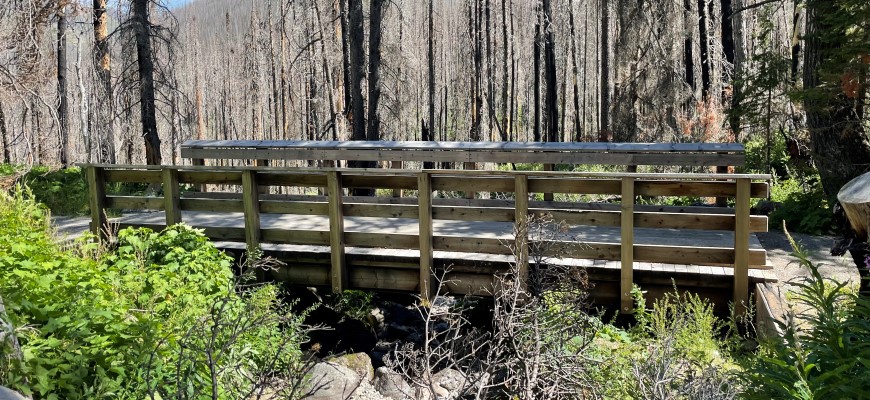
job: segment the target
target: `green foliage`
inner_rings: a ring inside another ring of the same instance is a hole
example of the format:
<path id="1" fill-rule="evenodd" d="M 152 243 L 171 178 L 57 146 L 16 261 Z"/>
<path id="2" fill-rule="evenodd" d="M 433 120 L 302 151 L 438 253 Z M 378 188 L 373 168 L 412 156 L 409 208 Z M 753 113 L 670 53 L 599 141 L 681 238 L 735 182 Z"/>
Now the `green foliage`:
<path id="1" fill-rule="evenodd" d="M 801 266 L 809 270 L 810 274 L 803 282 L 793 283 L 798 290 L 795 299 L 799 312 L 791 310 L 786 321 L 777 323 L 785 334 L 781 340 L 773 340 L 762 344 L 758 357 L 748 361 L 747 387 L 751 388 L 745 395 L 751 399 L 791 398 L 796 399 L 870 399 L 870 302 L 867 298 L 845 289 L 847 285 L 822 276 L 819 272 L 818 267 L 808 260 L 807 255 L 791 238 L 794 254 Z"/>
<path id="2" fill-rule="evenodd" d="M 787 151 L 784 135 L 780 134 L 776 134 L 771 137 L 770 145 L 769 147 L 764 137 L 758 135 L 753 137 L 745 143 L 745 149 L 746 163 L 740 172 L 753 173 L 770 173 L 778 177 L 785 177 L 789 176 L 788 167 L 790 157 Z M 768 171 L 768 146 L 770 149 L 770 168 Z"/>
<path id="3" fill-rule="evenodd" d="M 828 203 L 828 199 L 823 190 L 818 174 L 814 174 L 804 178 L 796 177 L 787 180 L 775 181 L 771 188 L 771 200 L 781 205 L 770 214 L 770 226 L 775 227 L 782 227 L 784 222 L 787 226 L 795 231 L 819 235 L 830 232 L 833 228 L 833 215 Z"/>
<path id="4" fill-rule="evenodd" d="M 26 171 L 20 180 L 29 187 L 37 201 L 47 205 L 54 215 L 85 215 L 88 211 L 88 200 L 87 183 L 82 170 L 77 167 L 55 170 L 45 166 L 36 166 Z M 0 167 L 0 176 L 11 176 L 24 172 L 24 168 L 2 163 Z"/>
<path id="5" fill-rule="evenodd" d="M 369 315 L 374 306 L 373 303 L 374 296 L 372 292 L 368 291 L 354 290 L 346 290 L 341 293 L 331 297 L 331 308 L 352 318 L 365 322 L 369 322 Z"/>
<path id="6" fill-rule="evenodd" d="M 640 290 L 636 288 L 632 293 L 636 301 L 636 325 L 625 331 L 608 323 L 598 329 L 592 350 L 599 363 L 595 370 L 595 381 L 602 389 L 604 398 L 658 398 L 653 393 L 664 394 L 666 398 L 693 398 L 698 393 L 714 393 L 715 397 L 700 398 L 726 398 L 737 390 L 728 381 L 737 367 L 730 355 L 733 346 L 731 341 L 720 339 L 725 324 L 713 315 L 712 305 L 696 295 L 668 293 L 648 310 Z"/>
<path id="7" fill-rule="evenodd" d="M 235 321 L 261 321 L 267 309 L 278 309 L 275 289 L 268 287 L 240 294 L 234 293 L 230 259 L 216 248 L 198 231 L 181 225 L 170 227 L 159 233 L 146 229 L 125 229 L 118 233 L 116 247 L 108 251 L 91 239 L 78 242 L 79 252 L 64 251 L 55 244 L 50 233 L 47 208 L 34 200 L 30 192 L 19 186 L 10 194 L 0 192 L 0 292 L 7 309 L 6 322 L 15 327 L 24 358 L 6 365 L 7 374 L 0 375 L 0 383 L 39 398 L 87 399 L 112 398 L 144 398 L 147 390 L 145 376 L 159 379 L 161 383 L 173 381 L 195 386 L 181 368 L 182 354 L 191 355 L 190 337 L 222 337 L 238 327 L 212 322 L 218 318 L 231 318 Z M 265 354 L 283 347 L 275 345 L 277 340 L 298 343 L 296 325 L 264 322 L 241 333 L 220 362 L 237 363 L 244 359 L 250 366 L 263 365 Z M 271 366 L 281 366 L 297 355 L 285 351 L 287 356 Z"/>

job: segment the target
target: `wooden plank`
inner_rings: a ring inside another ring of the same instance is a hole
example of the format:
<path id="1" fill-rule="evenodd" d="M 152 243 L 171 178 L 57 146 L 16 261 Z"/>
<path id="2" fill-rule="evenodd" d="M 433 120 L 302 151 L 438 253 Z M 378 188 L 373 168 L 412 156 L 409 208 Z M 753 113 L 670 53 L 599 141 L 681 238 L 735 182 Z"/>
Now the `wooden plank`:
<path id="1" fill-rule="evenodd" d="M 388 249 L 415 249 L 419 248 L 419 235 L 380 233 L 345 232 L 345 243 L 347 246 L 362 247 L 370 247 Z"/>
<path id="2" fill-rule="evenodd" d="M 262 241 L 269 243 L 286 244 L 305 245 L 328 246 L 330 245 L 329 231 L 294 230 L 284 229 L 262 229 Z"/>
<path id="3" fill-rule="evenodd" d="M 238 185 L 242 185 L 242 172 L 237 170 L 214 170 L 210 171 L 206 170 L 202 171 L 192 171 L 181 169 L 179 169 L 178 176 L 178 181 L 181 183 L 192 184 L 217 184 Z"/>
<path id="4" fill-rule="evenodd" d="M 343 218 L 342 201 L 343 192 L 342 185 L 342 178 L 339 172 L 332 171 L 327 173 L 327 180 L 329 220 L 330 253 L 331 255 L 331 285 L 333 293 L 341 293 L 346 290 L 348 281 L 346 264 L 345 251 L 344 217 Z"/>
<path id="5" fill-rule="evenodd" d="M 260 200 L 261 213 L 285 214 L 308 215 L 328 215 L 329 211 L 328 204 L 327 202 L 317 202 L 313 201 L 309 202 L 301 201 Z"/>
<path id="6" fill-rule="evenodd" d="M 244 212 L 244 205 L 242 200 L 206 199 L 202 199 L 180 198 L 180 209 L 187 211 L 214 212 Z M 268 212 L 263 210 L 261 205 L 261 212 Z"/>
<path id="7" fill-rule="evenodd" d="M 734 308 L 734 312 L 736 316 L 744 316 L 748 307 L 749 285 L 748 278 L 750 259 L 749 239 L 750 189 L 750 179 L 738 179 L 736 183 L 735 216 L 734 245 L 734 292 L 733 296 Z"/>
<path id="8" fill-rule="evenodd" d="M 515 234 L 515 260 L 518 271 L 520 284 L 526 287 L 529 277 L 529 237 L 528 230 L 529 206 L 528 180 L 526 175 L 515 175 L 515 226 L 514 230 Z"/>
<path id="9" fill-rule="evenodd" d="M 402 189 L 416 189 L 417 182 L 417 178 L 412 176 L 371 175 L 353 175 L 349 173 L 343 173 L 343 186 L 349 188 L 368 188 L 391 189 L 401 190 Z"/>
<path id="10" fill-rule="evenodd" d="M 251 252 L 259 248 L 261 240 L 260 211 L 259 206 L 259 194 L 256 171 L 251 170 L 246 170 L 241 173 L 242 189 L 242 196 L 244 213 L 245 239 L 247 251 Z"/>
<path id="11" fill-rule="evenodd" d="M 635 180 L 632 178 L 623 178 L 622 182 L 621 205 L 621 249 L 620 308 L 621 313 L 631 313 L 633 310 L 633 300 L 631 296 L 631 292 L 633 285 L 634 240 L 634 212 Z"/>
<path id="12" fill-rule="evenodd" d="M 581 194 L 619 194 L 621 189 L 621 182 L 617 179 L 608 180 L 598 179 L 572 178 L 558 178 L 536 177 L 529 177 L 529 191 L 533 193 L 544 193 L 548 191 L 558 193 Z M 544 201 L 553 201 L 548 199 Z"/>
<path id="13" fill-rule="evenodd" d="M 104 208 L 128 210 L 152 210 L 161 211 L 164 207 L 164 199 L 160 197 L 128 196 L 105 196 Z"/>
<path id="14" fill-rule="evenodd" d="M 497 142 L 425 141 L 313 141 L 291 140 L 187 140 L 181 144 L 182 151 L 190 149 L 251 148 L 290 148 L 313 149 L 381 149 L 416 150 L 465 150 L 469 151 L 490 150 L 517 151 L 590 151 L 625 152 L 688 152 L 741 153 L 745 152 L 745 146 L 738 143 L 709 143 L 705 142 L 687 143 L 633 143 L 589 142 Z M 183 154 L 183 158 L 192 158 Z"/>
<path id="15" fill-rule="evenodd" d="M 286 171 L 279 172 L 269 171 L 260 173 L 260 180 L 263 185 L 274 186 L 310 187 L 327 187 L 327 179 L 324 172 L 308 172 Z"/>
<path id="16" fill-rule="evenodd" d="M 216 159 L 231 159 L 244 160 L 252 157 L 273 160 L 322 160 L 326 159 L 372 161 L 457 162 L 528 163 L 579 164 L 614 165 L 649 165 L 700 166 L 733 165 L 738 166 L 745 164 L 745 156 L 736 154 L 700 154 L 666 153 L 614 153 L 592 152 L 526 152 L 486 150 L 482 151 L 402 151 L 375 149 L 304 149 L 282 148 L 241 149 L 237 148 L 216 148 L 212 149 L 187 149 L 182 151 L 183 156 Z"/>
<path id="17" fill-rule="evenodd" d="M 509 192 L 513 191 L 514 180 L 512 176 L 496 177 L 479 177 L 457 176 L 436 176 L 432 175 L 432 186 L 434 190 L 449 191 L 459 191 L 476 193 L 478 191 Z M 466 197 L 468 200 L 472 197 Z"/>
<path id="18" fill-rule="evenodd" d="M 415 205 L 387 204 L 349 204 L 345 203 L 343 207 L 345 216 L 377 217 L 388 218 L 410 218 L 417 219 L 419 216 L 419 208 Z"/>
<path id="19" fill-rule="evenodd" d="M 427 172 L 421 172 L 418 176 L 419 238 L 420 259 L 419 282 L 419 289 L 422 302 L 429 302 L 433 294 L 434 284 L 433 276 L 434 272 L 433 252 L 434 248 L 433 237 L 432 208 L 432 183 L 430 174 Z"/>
<path id="20" fill-rule="evenodd" d="M 175 225 L 182 222 L 182 218 L 180 204 L 180 191 L 178 179 L 178 170 L 171 168 L 165 168 L 162 173 L 163 176 L 162 183 L 164 195 L 164 208 L 167 226 Z"/>
<path id="21" fill-rule="evenodd" d="M 160 170 L 130 169 L 107 169 L 103 168 L 103 182 L 141 183 L 158 184 L 162 183 L 162 174 Z M 131 168 L 138 168 L 134 166 Z"/>
<path id="22" fill-rule="evenodd" d="M 543 192 L 543 200 L 546 201 L 553 201 L 554 199 L 554 195 L 552 191 L 547 191 Z M 544 163 L 543 166 L 543 171 L 554 171 L 554 164 L 550 163 Z M 551 190 L 554 188 L 552 187 L 549 189 Z"/>
<path id="23" fill-rule="evenodd" d="M 86 172 L 89 188 L 89 204 L 91 220 L 90 226 L 91 232 L 101 240 L 106 239 L 107 235 L 106 226 L 107 220 L 105 212 L 105 206 L 106 198 L 105 191 L 104 170 L 99 167 L 87 167 Z"/>
<path id="24" fill-rule="evenodd" d="M 433 218 L 440 220 L 478 221 L 505 222 L 511 222 L 515 221 L 515 212 L 513 207 L 509 208 L 505 207 L 492 208 L 484 207 L 470 207 L 448 206 L 435 206 L 433 209 Z"/>
<path id="25" fill-rule="evenodd" d="M 195 159 L 191 159 L 191 165 L 196 166 L 204 167 L 205 165 L 205 160 L 201 158 L 193 158 Z M 195 191 L 202 192 L 206 192 L 208 186 L 204 185 L 194 185 L 193 188 Z"/>
<path id="26" fill-rule="evenodd" d="M 401 161 L 392 161 L 390 167 L 391 169 L 395 169 L 400 170 L 403 168 L 403 162 Z M 393 194 L 392 192 L 393 197 L 402 197 L 402 190 L 400 189 L 393 189 Z"/>
<path id="27" fill-rule="evenodd" d="M 461 176 L 466 175 L 489 176 L 508 176 L 519 173 L 525 174 L 531 177 L 542 176 L 582 178 L 620 179 L 624 177 L 632 177 L 636 179 L 661 180 L 714 181 L 733 181 L 740 178 L 769 181 L 772 175 L 767 174 L 729 174 L 725 175 L 709 173 L 637 173 L 611 172 L 539 171 L 520 171 L 478 170 L 474 171 L 456 170 L 425 170 L 435 175 L 442 175 Z M 344 168 L 286 167 L 262 167 L 255 169 L 261 173 L 267 172 L 292 173 L 303 173 L 322 174 L 326 171 L 333 170 L 355 174 L 384 174 L 384 169 Z M 159 183 L 161 166 L 100 164 L 80 164 L 84 166 L 98 166 L 108 170 L 129 170 L 156 171 L 156 182 Z M 247 168 L 229 166 L 225 167 L 178 166 L 179 171 L 240 171 Z M 415 175 L 415 171 L 390 171 L 389 175 Z"/>
<path id="28" fill-rule="evenodd" d="M 728 182 L 695 182 L 673 181 L 637 181 L 637 194 L 644 196 L 688 196 L 711 197 L 734 197 L 736 193 L 734 183 Z M 751 196 L 755 198 L 767 197 L 767 183 L 754 183 L 752 186 Z"/>

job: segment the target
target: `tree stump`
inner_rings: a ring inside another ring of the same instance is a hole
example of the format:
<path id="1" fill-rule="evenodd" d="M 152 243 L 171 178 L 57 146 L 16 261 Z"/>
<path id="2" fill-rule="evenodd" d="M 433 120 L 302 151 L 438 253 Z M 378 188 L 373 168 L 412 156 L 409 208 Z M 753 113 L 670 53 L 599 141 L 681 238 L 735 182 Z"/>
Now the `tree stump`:
<path id="1" fill-rule="evenodd" d="M 868 227 L 870 227 L 870 173 L 866 173 L 847 183 L 839 192 L 837 197 L 848 219 L 850 224 L 858 239 L 866 242 L 868 238 Z"/>
<path id="2" fill-rule="evenodd" d="M 853 179 L 841 188 L 837 196 L 838 201 L 852 230 L 851 235 L 847 235 L 847 239 L 851 239 L 848 248 L 857 266 L 862 279 L 862 292 L 870 292 L 870 254 L 870 244 L 868 244 L 868 228 L 870 228 L 870 173 L 866 173 Z"/>

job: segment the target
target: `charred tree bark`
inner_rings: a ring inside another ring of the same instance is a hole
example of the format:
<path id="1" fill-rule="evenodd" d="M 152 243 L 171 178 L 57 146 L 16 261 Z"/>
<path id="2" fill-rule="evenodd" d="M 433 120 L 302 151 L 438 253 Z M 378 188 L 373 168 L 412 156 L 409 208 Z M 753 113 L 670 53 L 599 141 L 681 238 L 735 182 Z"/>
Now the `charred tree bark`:
<path id="1" fill-rule="evenodd" d="M 601 54 L 600 93 L 601 98 L 600 107 L 600 115 L 599 142 L 609 142 L 610 132 L 610 84 L 609 80 L 610 74 L 609 40 L 610 20 L 609 0 L 601 0 L 602 5 L 601 10 L 602 15 L 601 22 L 601 46 L 600 50 Z"/>
<path id="2" fill-rule="evenodd" d="M 0 101 L 0 145 L 2 145 L 2 153 L 3 157 L 2 162 L 5 163 L 12 163 L 10 151 L 10 147 L 11 143 L 9 142 L 8 135 L 6 118 L 2 101 Z"/>
<path id="3" fill-rule="evenodd" d="M 66 10 L 67 6 L 65 2 L 58 3 L 57 20 L 57 40 L 56 44 L 57 62 L 57 86 L 58 104 L 57 109 L 59 128 L 59 160 L 61 165 L 65 168 L 69 166 L 69 110 L 67 76 L 67 63 L 68 65 L 66 40 L 67 20 Z"/>
<path id="4" fill-rule="evenodd" d="M 509 136 L 508 131 L 511 117 L 508 110 L 509 71 L 509 59 L 508 36 L 507 5 L 506 0 L 502 0 L 501 4 L 502 24 L 502 49 L 503 53 L 502 64 L 503 74 L 501 100 L 501 114 L 502 118 L 501 127 L 499 131 L 501 136 L 501 140 L 505 142 L 509 140 Z"/>
<path id="5" fill-rule="evenodd" d="M 351 122 L 352 134 L 351 136 L 353 140 L 366 140 L 365 105 L 365 100 L 362 93 L 362 86 L 365 75 L 364 34 L 363 21 L 362 0 L 349 0 L 349 11 L 348 15 L 349 25 L 348 38 L 350 73 L 350 84 L 348 85 L 351 95 Z"/>
<path id="6" fill-rule="evenodd" d="M 701 72 L 702 94 L 704 100 L 708 98 L 711 85 L 711 71 L 712 63 L 709 42 L 708 18 L 707 7 L 705 6 L 706 0 L 698 0 L 699 32 L 701 64 Z"/>
<path id="7" fill-rule="evenodd" d="M 534 102 L 533 139 L 536 143 L 542 141 L 541 132 L 541 115 L 540 84 L 541 32 L 541 14 L 540 3 L 536 7 L 536 17 L 535 32 L 533 46 L 534 63 L 533 70 L 533 96 Z"/>
<path id="8" fill-rule="evenodd" d="M 368 116 L 368 127 L 366 131 L 366 140 L 374 141 L 379 140 L 380 132 L 380 121 L 378 115 L 378 108 L 381 92 L 380 68 L 381 60 L 381 44 L 382 32 L 381 28 L 383 5 L 383 0 L 371 0 L 370 7 L 369 56 L 368 91 L 369 95 Z"/>
<path id="9" fill-rule="evenodd" d="M 568 5 L 569 15 L 569 26 L 571 49 L 572 78 L 573 90 L 574 129 L 575 130 L 574 141 L 578 142 L 582 141 L 582 136 L 583 130 L 581 122 L 579 90 L 578 79 L 579 75 L 577 57 L 574 9 L 573 1 Z"/>
<path id="10" fill-rule="evenodd" d="M 132 26 L 134 31 L 136 46 L 137 61 L 139 80 L 141 121 L 145 146 L 146 164 L 151 165 L 160 165 L 162 161 L 160 148 L 161 142 L 158 134 L 156 117 L 153 55 L 151 40 L 149 10 L 149 0 L 132 0 Z"/>
<path id="11" fill-rule="evenodd" d="M 543 12 L 543 24 L 544 34 L 543 38 L 544 42 L 544 61 L 546 92 L 545 103 L 546 133 L 546 140 L 549 142 L 559 142 L 559 134 L 558 98 L 557 85 L 557 77 L 555 55 L 555 42 L 552 23 L 552 13 L 551 0 L 542 0 Z"/>
<path id="12" fill-rule="evenodd" d="M 421 139 L 424 141 L 434 141 L 433 132 L 435 129 L 435 64 L 434 41 L 434 0 L 429 0 L 428 9 L 428 56 L 428 119 L 430 128 L 427 129 L 425 122 L 422 125 Z M 423 169 L 434 169 L 435 165 L 434 162 L 424 162 Z"/>
<path id="13" fill-rule="evenodd" d="M 351 72 L 350 55 L 348 47 L 349 39 L 348 25 L 347 0 L 338 0 L 339 8 L 339 15 L 341 34 L 342 60 L 342 68 L 344 84 L 344 110 L 348 119 L 351 119 L 352 101 L 352 96 L 350 84 L 351 80 Z"/>
<path id="14" fill-rule="evenodd" d="M 100 84 L 101 96 L 98 96 L 101 113 L 101 122 L 105 133 L 104 140 L 101 140 L 101 148 L 100 152 L 102 161 L 112 164 L 116 162 L 115 134 L 113 121 L 114 103 L 112 99 L 111 66 L 111 62 L 108 39 L 107 0 L 93 0 L 94 49 L 95 56 L 97 77 Z"/>

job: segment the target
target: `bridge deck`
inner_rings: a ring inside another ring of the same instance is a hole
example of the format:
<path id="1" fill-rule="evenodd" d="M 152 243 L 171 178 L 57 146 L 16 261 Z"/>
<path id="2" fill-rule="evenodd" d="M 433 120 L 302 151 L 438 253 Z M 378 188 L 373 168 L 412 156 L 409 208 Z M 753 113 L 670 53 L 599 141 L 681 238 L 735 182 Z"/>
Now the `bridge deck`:
<path id="1" fill-rule="evenodd" d="M 634 228 L 635 245 L 671 245 L 701 247 L 733 247 L 733 231 L 684 231 L 672 229 Z M 433 232 L 434 236 L 453 236 L 458 237 L 508 239 L 512 238 L 513 223 L 503 222 L 433 220 Z M 378 234 L 417 234 L 419 225 L 416 219 L 404 218 L 344 217 L 345 232 L 354 232 Z M 329 216 L 282 214 L 261 214 L 261 229 L 289 229 L 329 233 Z M 244 228 L 244 213 L 219 213 L 182 211 L 182 220 L 189 225 L 199 228 Z M 574 225 L 560 235 L 561 240 L 575 240 L 581 242 L 620 243 L 621 233 L 619 227 Z M 635 262 L 635 269 L 666 273 L 684 273 L 721 276 L 733 275 L 732 268 L 725 266 L 702 266 L 696 265 Z M 495 254 L 435 251 L 434 256 L 439 260 L 509 263 L 512 257 Z M 384 258 L 418 258 L 420 251 L 378 248 L 348 248 L 348 256 Z M 124 226 L 146 226 L 159 229 L 165 225 L 165 212 L 149 212 L 129 215 L 115 221 Z M 307 252 L 329 254 L 329 246 L 318 246 L 263 244 L 264 249 L 279 252 Z M 620 270 L 620 261 L 577 259 L 562 259 L 561 264 Z M 775 280 L 773 275 L 763 270 L 750 269 L 751 277 L 760 280 Z M 756 236 L 752 234 L 750 238 L 750 250 L 764 250 Z M 224 248 L 244 248 L 243 244 L 231 244 L 234 242 L 217 242 Z"/>

